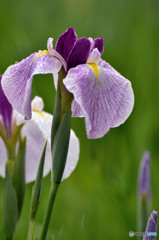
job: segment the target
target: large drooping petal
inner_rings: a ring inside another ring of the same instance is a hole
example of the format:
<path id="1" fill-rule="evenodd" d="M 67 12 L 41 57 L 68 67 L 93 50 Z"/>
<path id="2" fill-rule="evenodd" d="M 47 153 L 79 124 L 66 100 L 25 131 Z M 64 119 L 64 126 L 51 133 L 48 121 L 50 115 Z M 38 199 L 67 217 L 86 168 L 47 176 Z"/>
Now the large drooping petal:
<path id="1" fill-rule="evenodd" d="M 70 69 L 66 77 L 63 81 L 66 87 L 74 96 L 75 101 L 78 103 L 85 118 L 86 128 L 88 138 L 99 138 L 103 136 L 108 132 L 111 127 L 116 127 L 125 122 L 132 110 L 134 103 L 134 96 L 130 81 L 129 81 L 122 76 L 106 62 L 100 60 L 98 65 L 96 64 L 88 64 L 80 65 L 75 68 Z"/>
<path id="2" fill-rule="evenodd" d="M 2 89 L 1 84 L 2 75 L 0 75 L 0 115 L 3 121 L 4 125 L 5 126 L 8 137 L 11 135 L 11 129 L 12 113 L 12 107 L 10 103 L 8 101 Z"/>
<path id="3" fill-rule="evenodd" d="M 38 53 L 34 53 L 32 54 L 28 57 L 20 62 L 10 66 L 5 72 L 2 78 L 2 86 L 3 90 L 9 101 L 15 109 L 23 115 L 26 119 L 30 119 L 31 117 L 31 100 L 32 84 L 33 76 L 37 74 L 40 74 L 55 73 L 59 71 L 61 67 L 61 62 L 56 58 L 51 55 L 50 55 L 48 51 L 39 51 Z"/>
<path id="4" fill-rule="evenodd" d="M 2 139 L 1 138 L 0 136 L 0 176 L 4 178 L 5 174 L 5 166 L 7 159 L 7 152 L 6 147 Z"/>
<path id="5" fill-rule="evenodd" d="M 60 36 L 56 43 L 56 45 L 55 49 L 58 53 L 62 54 L 61 55 L 65 60 L 67 62 L 68 57 L 74 45 L 77 40 L 77 36 L 74 29 L 71 27 L 69 28 L 61 35 Z"/>
<path id="6" fill-rule="evenodd" d="M 52 159 L 51 154 L 51 128 L 53 116 L 45 111 L 42 111 L 43 105 L 43 100 L 39 97 L 35 97 L 32 102 L 32 119 L 28 121 L 24 120 L 24 119 L 19 113 L 17 116 L 17 125 L 24 123 L 22 130 L 22 137 L 27 136 L 26 153 L 26 182 L 29 182 L 35 180 L 36 175 L 39 163 L 43 148 L 47 139 L 48 142 L 46 152 L 45 164 L 44 169 L 44 176 L 51 170 L 52 162 L 51 164 Z M 79 158 L 79 140 L 71 129 L 70 141 L 67 159 L 63 179 L 67 178 L 69 176 L 76 166 Z"/>

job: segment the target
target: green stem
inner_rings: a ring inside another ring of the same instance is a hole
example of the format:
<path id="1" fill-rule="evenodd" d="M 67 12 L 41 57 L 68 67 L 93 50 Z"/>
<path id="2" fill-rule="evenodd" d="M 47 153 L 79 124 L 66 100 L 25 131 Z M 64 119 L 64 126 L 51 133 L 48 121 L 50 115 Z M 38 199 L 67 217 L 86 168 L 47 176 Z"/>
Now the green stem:
<path id="1" fill-rule="evenodd" d="M 30 222 L 30 227 L 31 231 L 30 229 L 31 233 L 31 240 L 35 240 L 35 223 L 34 219 L 31 219 Z"/>
<path id="2" fill-rule="evenodd" d="M 35 240 L 35 220 L 31 218 L 30 217 L 29 226 L 28 235 L 27 240 Z"/>
<path id="3" fill-rule="evenodd" d="M 59 185 L 60 184 L 52 183 L 50 191 L 48 203 L 46 211 L 44 218 L 42 229 L 40 237 L 40 240 L 45 240 L 46 238 L 47 233 L 49 224 L 50 222 L 52 212 L 56 196 Z"/>

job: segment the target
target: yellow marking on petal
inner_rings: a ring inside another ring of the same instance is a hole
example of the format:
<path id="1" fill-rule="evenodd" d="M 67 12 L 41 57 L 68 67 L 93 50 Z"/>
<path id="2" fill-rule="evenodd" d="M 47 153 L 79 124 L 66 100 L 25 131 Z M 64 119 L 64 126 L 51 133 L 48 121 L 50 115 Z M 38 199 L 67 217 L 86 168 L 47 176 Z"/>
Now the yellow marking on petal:
<path id="1" fill-rule="evenodd" d="M 41 115 L 39 116 L 41 116 L 47 121 L 48 121 L 47 117 L 40 111 L 36 110 L 32 110 L 32 111 L 37 113 Z"/>
<path id="2" fill-rule="evenodd" d="M 40 56 L 44 54 L 50 54 L 49 51 L 45 50 L 43 51 L 42 51 L 36 55 L 34 61 Z"/>
<path id="3" fill-rule="evenodd" d="M 99 66 L 97 64 L 93 63 L 91 63 L 87 64 L 87 65 L 92 68 L 97 78 L 98 81 L 99 73 Z"/>

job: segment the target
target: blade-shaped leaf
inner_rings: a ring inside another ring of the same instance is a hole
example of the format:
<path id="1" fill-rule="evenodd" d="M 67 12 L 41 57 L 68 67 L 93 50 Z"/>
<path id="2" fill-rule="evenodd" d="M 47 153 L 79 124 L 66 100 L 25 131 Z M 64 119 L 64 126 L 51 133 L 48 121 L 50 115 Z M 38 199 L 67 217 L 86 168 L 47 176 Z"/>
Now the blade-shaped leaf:
<path id="1" fill-rule="evenodd" d="M 19 141 L 19 146 L 18 153 L 16 159 L 14 172 L 13 177 L 13 184 L 16 192 L 18 204 L 18 213 L 20 217 L 20 214 L 23 203 L 25 192 L 25 156 L 26 142 L 26 138 L 25 138 Z"/>
<path id="2" fill-rule="evenodd" d="M 58 184 L 61 182 L 62 177 L 64 170 L 65 167 L 68 150 L 70 135 L 71 116 L 71 111 L 68 111 L 64 116 L 57 131 L 54 141 L 54 143 L 52 153 L 53 164 L 52 177 L 52 181 Z"/>
<path id="3" fill-rule="evenodd" d="M 15 231 L 18 218 L 18 208 L 17 201 L 16 192 L 13 186 L 11 177 L 8 166 L 6 164 L 6 176 L 4 194 L 4 206 L 3 211 L 4 229 L 6 239 L 13 239 L 13 238 Z"/>
<path id="4" fill-rule="evenodd" d="M 46 143 L 41 157 L 40 162 L 37 173 L 35 184 L 33 190 L 31 204 L 31 216 L 30 216 L 33 220 L 35 217 L 37 212 L 38 206 L 40 202 L 41 188 L 42 190 L 43 175 L 44 163 L 46 151 L 47 141 Z"/>

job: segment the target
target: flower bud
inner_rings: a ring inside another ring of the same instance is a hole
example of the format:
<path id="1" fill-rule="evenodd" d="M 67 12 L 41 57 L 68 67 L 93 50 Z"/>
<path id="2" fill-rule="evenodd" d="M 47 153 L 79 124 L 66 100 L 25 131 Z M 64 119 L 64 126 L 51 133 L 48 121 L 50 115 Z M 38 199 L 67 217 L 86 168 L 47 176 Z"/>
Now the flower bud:
<path id="1" fill-rule="evenodd" d="M 145 232 L 147 233 L 143 238 L 143 240 L 153 240 L 157 239 L 155 237 L 157 234 L 157 226 L 158 212 L 153 210 L 153 211 L 148 221 Z"/>
<path id="2" fill-rule="evenodd" d="M 138 198 L 140 199 L 145 196 L 148 200 L 149 202 L 151 199 L 151 189 L 150 184 L 151 186 L 150 181 L 150 163 L 151 159 L 150 158 L 150 154 L 149 152 L 145 152 L 141 163 L 139 175 L 139 183 L 138 194 Z"/>

